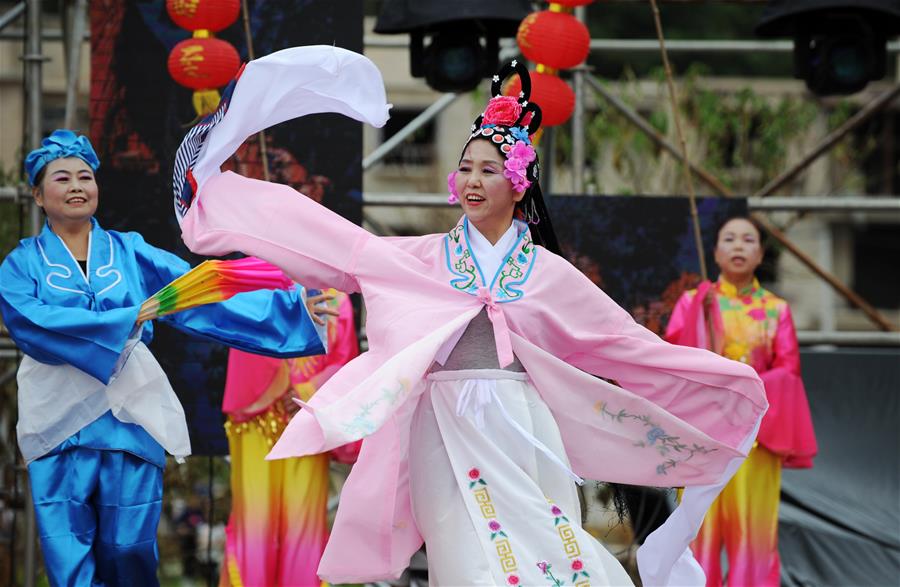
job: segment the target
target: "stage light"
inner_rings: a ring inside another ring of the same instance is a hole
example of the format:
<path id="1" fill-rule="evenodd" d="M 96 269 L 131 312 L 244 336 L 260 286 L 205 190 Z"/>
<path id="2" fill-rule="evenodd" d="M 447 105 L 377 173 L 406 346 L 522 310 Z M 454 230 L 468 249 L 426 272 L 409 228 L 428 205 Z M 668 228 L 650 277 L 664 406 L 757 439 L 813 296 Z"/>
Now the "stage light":
<path id="1" fill-rule="evenodd" d="M 829 0 L 771 0 L 756 27 L 756 33 L 763 37 L 792 37 L 794 41 L 794 60 L 795 78 L 804 79 L 808 88 L 817 95 L 846 95 L 860 91 L 871 81 L 884 78 L 887 59 L 887 39 L 900 33 L 900 3 L 895 0 L 858 0 L 854 2 Z"/>
<path id="2" fill-rule="evenodd" d="M 499 38 L 515 36 L 521 20 L 531 12 L 531 3 L 527 0 L 455 0 L 451 2 L 432 0 L 386 0 L 375 25 L 375 32 L 382 34 L 410 33 L 411 76 L 425 78 L 428 85 L 438 91 L 451 92 L 465 92 L 473 89 L 484 79 L 498 71 Z"/>

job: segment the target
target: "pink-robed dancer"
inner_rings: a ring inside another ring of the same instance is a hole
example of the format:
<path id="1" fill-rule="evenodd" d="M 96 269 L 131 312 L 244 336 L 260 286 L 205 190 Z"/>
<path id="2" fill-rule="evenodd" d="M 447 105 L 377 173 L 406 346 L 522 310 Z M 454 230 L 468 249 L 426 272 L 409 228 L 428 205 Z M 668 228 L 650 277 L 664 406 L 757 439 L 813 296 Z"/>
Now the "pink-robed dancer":
<path id="1" fill-rule="evenodd" d="M 328 312 L 337 318 L 327 322 L 327 354 L 283 360 L 232 350 L 229 356 L 223 411 L 229 416 L 226 425 L 231 461 L 232 512 L 228 523 L 224 567 L 220 577 L 220 586 L 319 586 L 316 572 L 328 537 L 327 506 L 330 485 L 329 464 L 332 458 L 345 463 L 356 461 L 360 442 L 351 443 L 326 453 L 266 462 L 265 457 L 297 409 L 293 397 L 307 402 L 321 386 L 345 364 L 359 354 L 351 302 L 346 294 L 332 290 L 309 300 L 324 299 Z"/>
<path id="2" fill-rule="evenodd" d="M 248 64 L 218 111 L 188 134 L 178 154 L 176 206 L 186 244 L 194 251 L 216 254 L 239 250 L 267 259 L 310 285 L 364 294 L 369 349 L 335 374 L 291 421 L 268 458 L 278 459 L 315 454 L 364 438 L 360 455 L 345 485 L 333 530 L 317 573 L 330 583 L 381 581 L 399 576 L 424 540 L 428 551 L 429 582 L 436 585 L 632 584 L 619 562 L 580 527 L 576 484 L 582 477 L 634 484 L 687 487 L 682 504 L 637 553 L 642 580 L 647 585 L 701 585 L 705 578 L 687 548 L 711 502 L 747 455 L 767 405 L 760 380 L 752 368 L 699 349 L 670 345 L 639 325 L 580 272 L 549 249 L 555 242 L 538 183 L 538 164 L 531 138 L 540 123 L 540 107 L 530 102 L 529 72 L 515 62 L 495 76 L 490 104 L 472 127 L 459 166 L 447 181 L 465 214 L 449 233 L 403 238 L 378 238 L 287 187 L 221 172 L 220 164 L 251 134 L 284 120 L 315 112 L 337 112 L 381 127 L 388 111 L 381 74 L 367 58 L 339 48 L 318 46 L 284 50 Z M 499 98 L 500 79 L 516 71 L 524 84 L 520 98 Z"/>
<path id="3" fill-rule="evenodd" d="M 717 235 L 715 258 L 721 272 L 716 283 L 703 283 L 698 289 L 685 292 L 676 305 L 667 328 L 666 339 L 675 343 L 711 349 L 728 358 L 752 366 L 763 380 L 770 408 L 761 424 L 756 444 L 745 462 L 711 507 L 692 547 L 694 554 L 706 572 L 708 587 L 722 586 L 721 552 L 724 545 L 728 555 L 727 584 L 731 587 L 778 587 L 780 570 L 778 550 L 778 511 L 782 468 L 810 468 L 817 449 L 806 393 L 800 375 L 799 349 L 788 302 L 761 287 L 754 276 L 763 256 L 760 229 L 750 220 L 741 216 L 725 221 Z M 704 311 L 704 299 L 709 309 Z"/>

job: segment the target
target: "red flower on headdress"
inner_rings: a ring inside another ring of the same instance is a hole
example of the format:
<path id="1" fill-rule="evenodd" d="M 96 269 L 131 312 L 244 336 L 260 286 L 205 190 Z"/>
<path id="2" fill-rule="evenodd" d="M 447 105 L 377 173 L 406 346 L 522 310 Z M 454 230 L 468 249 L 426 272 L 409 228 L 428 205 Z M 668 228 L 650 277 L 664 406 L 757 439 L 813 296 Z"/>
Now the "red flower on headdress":
<path id="1" fill-rule="evenodd" d="M 484 112 L 483 117 L 482 124 L 493 124 L 505 126 L 511 126 L 518 120 L 521 115 L 522 109 L 521 105 L 515 97 L 507 96 L 497 96 L 490 100 Z"/>

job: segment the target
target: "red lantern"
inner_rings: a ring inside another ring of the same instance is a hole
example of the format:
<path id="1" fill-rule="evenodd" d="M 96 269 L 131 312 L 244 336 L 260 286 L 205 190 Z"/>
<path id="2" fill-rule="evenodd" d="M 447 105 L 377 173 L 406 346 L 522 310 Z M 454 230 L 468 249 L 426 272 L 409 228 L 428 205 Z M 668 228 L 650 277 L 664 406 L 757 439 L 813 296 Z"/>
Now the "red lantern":
<path id="1" fill-rule="evenodd" d="M 237 73 L 241 63 L 237 52 L 233 46 L 226 42 L 215 38 L 191 38 L 178 43 L 173 49 L 168 58 L 168 71 L 176 82 L 194 90 L 193 103 L 198 115 L 204 115 L 216 110 L 220 97 L 216 88 L 226 85 Z"/>
<path id="2" fill-rule="evenodd" d="M 521 22 L 516 39 L 523 54 L 528 60 L 555 69 L 567 69 L 578 65 L 586 59 L 590 48 L 590 35 L 586 26 L 571 14 L 561 12 L 541 11 L 529 15 Z"/>
<path id="3" fill-rule="evenodd" d="M 530 100 L 539 105 L 542 113 L 542 127 L 556 126 L 566 122 L 571 116 L 574 110 L 575 102 L 575 94 L 571 87 L 556 75 L 532 71 L 530 74 L 532 86 Z M 521 89 L 521 81 L 516 75 L 504 90 L 504 95 L 518 96 Z"/>
<path id="4" fill-rule="evenodd" d="M 240 8 L 240 0 L 166 0 L 167 11 L 174 23 L 180 27 L 192 31 L 205 30 L 216 32 L 226 28 L 237 20 Z"/>
<path id="5" fill-rule="evenodd" d="M 192 38 L 180 42 L 173 49 L 168 59 L 168 69 L 170 74 L 179 84 L 196 90 L 221 87 L 227 84 L 237 72 L 240 65 L 240 59 L 234 47 L 225 41 L 213 38 Z"/>
<path id="6" fill-rule="evenodd" d="M 553 4 L 560 5 L 563 7 L 570 8 L 587 5 L 593 3 L 594 0 L 552 0 L 550 7 L 552 11 L 555 5 Z"/>

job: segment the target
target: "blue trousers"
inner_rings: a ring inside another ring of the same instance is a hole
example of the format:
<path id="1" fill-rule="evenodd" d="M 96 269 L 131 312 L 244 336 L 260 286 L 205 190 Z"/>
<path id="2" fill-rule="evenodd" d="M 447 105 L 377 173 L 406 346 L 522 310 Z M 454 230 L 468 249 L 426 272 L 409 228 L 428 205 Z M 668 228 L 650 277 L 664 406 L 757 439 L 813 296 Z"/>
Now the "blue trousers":
<path id="1" fill-rule="evenodd" d="M 28 466 L 44 563 L 51 585 L 68 587 L 95 586 L 158 586 L 157 572 L 158 560 L 157 531 L 162 505 L 162 468 L 124 451 L 74 447 L 35 460 Z"/>

